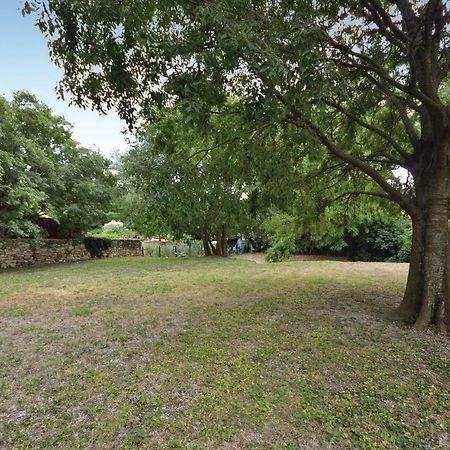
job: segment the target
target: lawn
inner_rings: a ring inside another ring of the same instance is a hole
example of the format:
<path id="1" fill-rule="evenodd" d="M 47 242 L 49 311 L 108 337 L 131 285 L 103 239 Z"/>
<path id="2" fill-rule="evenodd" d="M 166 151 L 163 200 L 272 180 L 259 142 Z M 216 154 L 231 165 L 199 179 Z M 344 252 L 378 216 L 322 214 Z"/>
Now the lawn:
<path id="1" fill-rule="evenodd" d="M 0 273 L 0 447 L 5 448 L 124 448 L 299 449 L 338 448 L 448 448 L 450 429 L 450 339 L 430 332 L 420 332 L 388 321 L 384 314 L 400 301 L 408 267 L 404 264 L 297 261 L 277 264 L 259 263 L 241 259 L 187 259 L 127 258 L 99 260 Z"/>

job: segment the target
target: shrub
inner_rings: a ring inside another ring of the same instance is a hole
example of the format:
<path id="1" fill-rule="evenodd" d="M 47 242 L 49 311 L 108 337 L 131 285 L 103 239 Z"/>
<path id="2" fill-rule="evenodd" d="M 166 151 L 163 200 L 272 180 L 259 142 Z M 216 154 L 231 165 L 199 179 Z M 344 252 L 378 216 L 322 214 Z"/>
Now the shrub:
<path id="1" fill-rule="evenodd" d="M 294 252 L 296 248 L 295 244 L 295 240 L 294 236 L 287 235 L 285 236 L 281 236 L 277 238 L 273 241 L 272 245 L 267 252 L 266 256 L 266 260 L 270 262 L 280 262 L 289 258 L 289 255 Z"/>
<path id="2" fill-rule="evenodd" d="M 263 223 L 263 228 L 267 234 L 271 242 L 271 246 L 268 250 L 266 256 L 266 260 L 270 262 L 279 262 L 288 259 L 289 255 L 296 250 L 295 239 L 296 241 L 296 229 L 294 217 L 287 214 L 275 213 Z"/>
<path id="3" fill-rule="evenodd" d="M 82 240 L 91 257 L 94 258 L 102 258 L 107 250 L 111 247 L 112 243 L 111 239 L 95 237 L 91 236 L 87 236 Z"/>
<path id="4" fill-rule="evenodd" d="M 101 238 L 108 239 L 121 239 L 132 238 L 136 236 L 136 232 L 125 227 L 122 221 L 116 221 L 112 220 L 102 226 L 102 227 L 89 232 L 87 235 L 91 237 Z"/>
<path id="5" fill-rule="evenodd" d="M 401 220 L 385 222 L 378 221 L 371 224 L 365 230 L 361 230 L 356 238 L 357 252 L 358 259 L 364 261 L 408 262 L 410 257 L 412 228 L 409 222 Z"/>
<path id="6" fill-rule="evenodd" d="M 123 222 L 119 221 L 111 220 L 111 221 L 103 225 L 101 228 L 104 233 L 119 233 L 125 231 L 123 230 L 127 230 L 124 225 Z"/>

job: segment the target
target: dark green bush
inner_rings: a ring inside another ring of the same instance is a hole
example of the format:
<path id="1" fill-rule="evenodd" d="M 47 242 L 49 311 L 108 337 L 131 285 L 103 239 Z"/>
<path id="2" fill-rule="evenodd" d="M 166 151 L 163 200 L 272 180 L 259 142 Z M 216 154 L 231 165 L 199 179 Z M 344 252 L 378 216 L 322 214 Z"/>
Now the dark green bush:
<path id="1" fill-rule="evenodd" d="M 103 238 L 88 236 L 86 236 L 83 240 L 85 247 L 90 254 L 92 258 L 102 258 L 107 250 L 112 246 L 112 240 L 107 238 Z"/>
<path id="2" fill-rule="evenodd" d="M 355 239 L 357 259 L 364 261 L 408 262 L 410 257 L 412 228 L 408 221 L 398 220 L 390 222 L 374 222 L 359 232 Z"/>

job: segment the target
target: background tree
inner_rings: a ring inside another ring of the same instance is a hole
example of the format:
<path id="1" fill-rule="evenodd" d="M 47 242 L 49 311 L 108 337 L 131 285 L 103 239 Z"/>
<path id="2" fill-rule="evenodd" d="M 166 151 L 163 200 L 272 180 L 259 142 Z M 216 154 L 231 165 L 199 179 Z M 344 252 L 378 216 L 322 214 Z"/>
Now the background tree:
<path id="1" fill-rule="evenodd" d="M 36 147 L 27 144 L 26 139 L 22 139 L 18 132 L 19 124 L 14 109 L 5 98 L 1 97 L 0 102 L 0 235 L 28 236 L 35 234 L 39 231 L 38 226 L 32 223 L 28 218 L 31 212 L 37 212 L 46 197 L 43 191 L 44 181 L 39 174 L 30 172 L 31 167 L 30 162 L 40 161 L 39 155 L 35 156 L 33 151 Z M 31 154 L 28 159 L 26 153 Z"/>
<path id="2" fill-rule="evenodd" d="M 69 125 L 63 118 L 54 116 L 49 108 L 27 92 L 17 92 L 10 103 L 1 96 L 0 104 L 0 236 L 29 237 L 39 235 L 42 231 L 37 224 L 39 217 L 46 214 L 59 222 L 59 233 L 65 236 L 74 236 L 103 223 L 106 218 L 115 184 L 115 180 L 109 169 L 109 162 L 98 153 L 81 147 L 72 139 Z"/>
<path id="3" fill-rule="evenodd" d="M 36 9 L 38 25 L 49 38 L 52 58 L 65 70 L 61 88 L 70 92 L 77 103 L 102 109 L 114 107 L 131 125 L 139 114 L 149 115 L 153 106 L 179 101 L 188 115 L 200 115 L 222 105 L 226 96 L 233 92 L 245 99 L 250 108 L 278 121 L 287 121 L 322 144 L 333 157 L 359 170 L 378 185 L 378 190 L 370 194 L 386 197 L 396 203 L 411 217 L 413 224 L 413 241 L 411 262 L 405 296 L 396 316 L 422 327 L 433 324 L 441 328 L 450 323 L 450 310 L 447 275 L 450 115 L 447 84 L 450 65 L 448 4 L 442 0 L 346 1 L 227 1 L 205 2 L 165 1 L 143 2 L 136 0 L 121 1 L 114 9 L 101 1 L 94 4 L 88 0 L 40 0 L 26 3 L 26 10 Z M 346 136 L 339 125 L 342 121 L 365 130 L 384 141 L 382 148 L 368 141 L 363 148 L 346 147 Z M 400 166 L 410 171 L 414 182 L 402 189 L 384 176 L 383 168 Z M 381 127 L 376 112 L 385 105 L 390 112 Z"/>
<path id="4" fill-rule="evenodd" d="M 227 256 L 227 238 L 230 232 L 235 232 L 246 215 L 246 203 L 243 197 L 244 187 L 236 168 L 229 159 L 235 156 L 223 147 L 214 152 L 207 151 L 214 146 L 214 136 L 197 128 L 187 126 L 178 110 L 174 109 L 166 112 L 154 124 L 145 126 L 127 155 L 123 159 L 124 174 L 132 189 L 129 195 L 138 200 L 137 213 L 132 214 L 134 227 L 148 233 L 159 235 L 172 235 L 177 239 L 189 234 L 202 239 L 206 255 Z"/>

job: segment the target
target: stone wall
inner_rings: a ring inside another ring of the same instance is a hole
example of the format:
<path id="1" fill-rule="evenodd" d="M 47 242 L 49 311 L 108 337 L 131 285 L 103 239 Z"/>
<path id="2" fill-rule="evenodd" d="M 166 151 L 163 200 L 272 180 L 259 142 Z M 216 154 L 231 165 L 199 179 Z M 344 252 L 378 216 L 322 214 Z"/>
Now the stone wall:
<path id="1" fill-rule="evenodd" d="M 90 259 L 90 255 L 82 242 L 74 239 L 47 239 L 37 242 L 30 239 L 0 239 L 0 269 L 29 266 L 29 265 L 57 263 L 73 261 L 78 261 Z M 134 256 L 142 256 L 142 244 L 140 240 L 136 239 L 124 239 L 122 240 L 114 240 L 105 255 L 107 257 Z"/>
<path id="2" fill-rule="evenodd" d="M 114 241 L 113 239 L 111 247 L 105 252 L 105 257 L 114 257 L 137 256 L 142 256 L 142 242 L 138 239 L 119 239 Z"/>

